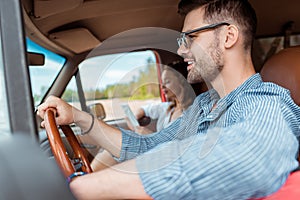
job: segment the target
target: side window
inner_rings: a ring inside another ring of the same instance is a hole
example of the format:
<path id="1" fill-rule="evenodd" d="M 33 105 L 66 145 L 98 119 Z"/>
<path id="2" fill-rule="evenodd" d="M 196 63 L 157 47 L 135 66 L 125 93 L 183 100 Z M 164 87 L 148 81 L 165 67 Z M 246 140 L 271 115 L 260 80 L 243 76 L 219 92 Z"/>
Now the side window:
<path id="1" fill-rule="evenodd" d="M 32 91 L 34 100 L 34 105 L 36 106 L 40 104 L 42 99 L 48 90 L 51 86 L 56 77 L 62 68 L 66 60 L 66 59 L 38 45 L 29 39 L 27 38 L 26 43 L 27 41 L 27 51 L 30 52 L 42 53 L 45 57 L 45 60 L 44 65 L 38 66 L 29 65 L 29 69 L 31 82 Z"/>
<path id="2" fill-rule="evenodd" d="M 258 70 L 259 71 L 265 61 L 271 56 L 284 48 L 284 38 L 283 36 L 279 36 L 277 37 L 272 37 L 260 38 L 255 41 L 254 46 L 255 44 L 254 49 L 255 51 L 253 56 L 254 58 L 254 63 L 255 65 Z M 300 45 L 300 35 L 291 35 L 290 38 L 290 46 L 293 46 Z"/>
<path id="3" fill-rule="evenodd" d="M 79 100 L 78 92 L 75 76 L 73 76 L 71 80 L 68 84 L 61 98 L 70 104 L 77 108 L 81 110 L 81 106 Z"/>
<path id="4" fill-rule="evenodd" d="M 160 96 L 160 92 L 158 80 L 158 66 L 156 63 L 156 58 L 154 52 L 150 51 L 141 51 L 139 52 L 133 52 L 108 55 L 94 57 L 84 60 L 79 66 L 79 70 L 85 97 L 88 106 L 97 103 L 101 103 L 104 107 L 106 114 L 105 121 L 121 119 L 125 117 L 125 115 L 121 107 L 122 104 L 128 104 L 133 111 L 134 112 L 143 105 L 155 102 L 161 101 Z"/>

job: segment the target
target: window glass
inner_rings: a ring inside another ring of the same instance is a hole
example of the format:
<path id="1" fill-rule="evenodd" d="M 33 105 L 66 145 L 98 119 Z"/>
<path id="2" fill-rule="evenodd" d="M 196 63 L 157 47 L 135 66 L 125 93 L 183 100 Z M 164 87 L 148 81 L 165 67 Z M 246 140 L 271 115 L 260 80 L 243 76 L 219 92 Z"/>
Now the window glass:
<path id="1" fill-rule="evenodd" d="M 155 102 L 160 101 L 160 93 L 158 81 L 158 75 L 155 54 L 151 51 L 142 51 L 138 52 L 135 52 L 107 55 L 90 58 L 82 62 L 79 66 L 79 70 L 86 100 L 88 106 L 95 103 L 102 103 L 106 113 L 105 121 L 124 118 L 125 115 L 121 107 L 122 104 L 128 104 L 133 111 L 134 112 L 143 105 Z"/>
<path id="2" fill-rule="evenodd" d="M 284 48 L 284 38 L 283 36 L 280 36 L 276 37 L 272 37 L 260 38 L 255 41 L 255 45 L 254 46 L 256 54 L 254 56 L 254 61 L 258 68 L 261 68 L 264 62 L 271 56 Z M 300 45 L 300 35 L 291 35 L 290 38 L 290 46 L 293 46 Z"/>
<path id="3" fill-rule="evenodd" d="M 73 76 L 71 80 L 68 84 L 62 96 L 63 101 L 64 100 L 78 109 L 82 110 L 81 109 L 81 105 L 80 105 L 78 93 L 75 76 Z"/>
<path id="4" fill-rule="evenodd" d="M 7 132 L 10 130 L 8 110 L 7 108 L 8 108 L 6 96 L 6 92 L 4 76 L 4 71 L 2 53 L 2 48 L 0 48 L 0 101 L 1 105 L 0 114 L 0 129 L 1 133 L 6 132 Z M 0 47 L 2 46 L 1 41 L 1 34 L 0 37 Z"/>
<path id="5" fill-rule="evenodd" d="M 43 97 L 52 84 L 59 72 L 63 66 L 66 60 L 66 59 L 38 45 L 29 39 L 28 38 L 26 39 L 27 43 L 27 51 L 32 52 L 41 53 L 45 55 L 45 61 L 43 66 L 31 66 L 30 64 L 29 68 L 31 83 L 32 90 L 34 101 L 35 106 L 39 105 Z"/>

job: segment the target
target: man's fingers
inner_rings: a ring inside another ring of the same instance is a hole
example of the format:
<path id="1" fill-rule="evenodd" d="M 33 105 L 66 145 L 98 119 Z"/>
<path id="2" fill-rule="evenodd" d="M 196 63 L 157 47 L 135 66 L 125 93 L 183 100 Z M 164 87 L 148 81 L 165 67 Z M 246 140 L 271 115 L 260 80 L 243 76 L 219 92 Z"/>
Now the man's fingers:
<path id="1" fill-rule="evenodd" d="M 38 109 L 37 113 L 40 117 L 44 118 L 45 112 L 47 109 L 52 108 L 53 108 L 53 109 L 56 113 L 57 103 L 50 100 L 51 101 L 45 102 L 38 107 Z"/>
<path id="2" fill-rule="evenodd" d="M 45 121 L 42 121 L 41 123 L 41 127 L 45 128 Z"/>

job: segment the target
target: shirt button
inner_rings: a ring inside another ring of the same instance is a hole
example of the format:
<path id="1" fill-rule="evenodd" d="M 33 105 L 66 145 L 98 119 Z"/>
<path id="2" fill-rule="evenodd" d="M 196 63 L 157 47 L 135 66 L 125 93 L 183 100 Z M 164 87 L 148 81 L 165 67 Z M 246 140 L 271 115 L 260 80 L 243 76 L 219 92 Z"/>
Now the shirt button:
<path id="1" fill-rule="evenodd" d="M 207 118 L 208 119 L 213 119 L 213 116 L 212 115 L 208 115 Z"/>

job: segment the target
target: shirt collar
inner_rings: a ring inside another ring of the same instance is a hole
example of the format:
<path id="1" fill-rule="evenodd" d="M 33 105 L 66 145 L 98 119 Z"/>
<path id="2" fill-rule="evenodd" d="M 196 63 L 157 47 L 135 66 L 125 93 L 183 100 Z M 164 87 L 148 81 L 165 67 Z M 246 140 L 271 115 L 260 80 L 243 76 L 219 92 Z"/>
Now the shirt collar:
<path id="1" fill-rule="evenodd" d="M 222 101 L 226 101 L 228 103 L 232 103 L 241 92 L 249 89 L 258 87 L 262 82 L 262 79 L 259 73 L 256 73 L 249 78 L 242 84 L 234 90 L 227 95 L 221 99 L 219 100 Z"/>
<path id="2" fill-rule="evenodd" d="M 249 89 L 258 87 L 262 82 L 262 79 L 259 73 L 256 73 L 249 78 L 242 84 L 227 95 L 224 97 L 220 99 L 220 98 L 217 100 L 214 98 L 211 99 L 214 105 L 216 102 L 216 108 L 211 112 L 213 113 L 217 116 L 214 117 L 216 117 L 219 115 L 233 103 L 237 97 L 238 96 L 244 91 L 249 90 Z M 210 92 L 211 97 L 216 97 L 216 94 L 214 93 L 217 93 L 213 88 Z"/>

